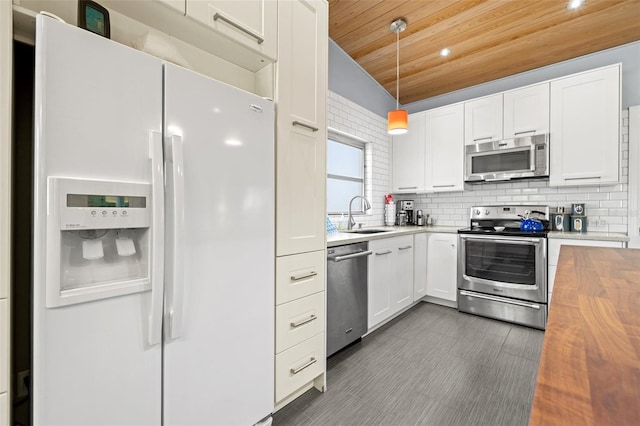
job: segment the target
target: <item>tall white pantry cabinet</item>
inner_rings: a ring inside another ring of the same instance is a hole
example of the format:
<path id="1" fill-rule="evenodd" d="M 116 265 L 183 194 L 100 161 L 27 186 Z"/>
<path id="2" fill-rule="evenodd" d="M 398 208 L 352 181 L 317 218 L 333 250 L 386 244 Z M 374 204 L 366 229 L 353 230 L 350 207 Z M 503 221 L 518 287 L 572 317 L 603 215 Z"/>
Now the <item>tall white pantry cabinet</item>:
<path id="1" fill-rule="evenodd" d="M 8 425 L 10 412 L 9 375 L 9 361 L 10 312 L 9 285 L 11 273 L 10 239 L 11 192 L 11 138 L 12 134 L 11 123 L 11 91 L 12 69 L 12 45 L 13 44 L 11 2 L 0 1 L 0 92 L 3 96 L 0 96 L 0 425 Z"/>
<path id="2" fill-rule="evenodd" d="M 278 60 L 276 64 L 276 99 L 277 105 L 276 138 L 276 342 L 288 342 L 276 347 L 275 410 L 279 409 L 313 386 L 322 391 L 325 387 L 326 354 L 325 341 L 326 235 L 325 224 L 326 200 L 326 146 L 327 132 L 326 113 L 328 54 L 328 3 L 324 0 L 296 0 L 278 2 Z"/>

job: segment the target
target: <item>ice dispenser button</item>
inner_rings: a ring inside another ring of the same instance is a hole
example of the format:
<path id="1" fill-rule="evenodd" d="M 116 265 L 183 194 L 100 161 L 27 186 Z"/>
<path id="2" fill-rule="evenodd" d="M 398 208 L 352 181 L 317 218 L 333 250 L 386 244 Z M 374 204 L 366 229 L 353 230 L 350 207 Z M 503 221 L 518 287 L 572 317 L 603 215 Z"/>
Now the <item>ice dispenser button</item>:
<path id="1" fill-rule="evenodd" d="M 91 240 L 84 240 L 82 243 L 83 258 L 87 260 L 97 260 L 103 258 L 104 256 L 102 241 L 98 239 Z"/>
<path id="2" fill-rule="evenodd" d="M 118 233 L 118 237 L 116 240 L 116 247 L 118 255 L 124 257 L 134 255 L 136 252 L 135 245 L 133 241 L 129 236 L 128 231 L 123 230 Z"/>

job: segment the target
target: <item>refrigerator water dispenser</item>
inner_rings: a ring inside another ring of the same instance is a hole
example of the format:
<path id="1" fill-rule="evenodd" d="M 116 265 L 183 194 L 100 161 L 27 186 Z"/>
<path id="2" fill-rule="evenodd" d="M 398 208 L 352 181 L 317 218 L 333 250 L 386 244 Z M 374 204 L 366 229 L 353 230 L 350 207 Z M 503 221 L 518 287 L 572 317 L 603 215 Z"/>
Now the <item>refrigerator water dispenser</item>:
<path id="1" fill-rule="evenodd" d="M 63 306 L 143 291 L 150 289 L 150 261 L 153 251 L 150 230 L 152 219 L 150 202 L 151 185 L 143 183 L 105 181 L 50 177 L 48 181 L 49 202 L 49 213 L 47 219 L 47 308 Z"/>

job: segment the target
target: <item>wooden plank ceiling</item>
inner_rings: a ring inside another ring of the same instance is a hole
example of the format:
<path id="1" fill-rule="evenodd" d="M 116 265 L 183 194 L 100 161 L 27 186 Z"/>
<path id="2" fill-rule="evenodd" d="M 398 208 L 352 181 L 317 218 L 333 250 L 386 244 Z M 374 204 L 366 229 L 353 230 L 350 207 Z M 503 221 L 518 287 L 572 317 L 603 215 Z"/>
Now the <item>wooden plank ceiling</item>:
<path id="1" fill-rule="evenodd" d="M 331 38 L 356 61 L 395 98 L 396 88 L 396 35 L 389 30 L 390 22 L 401 17 L 407 21 L 407 29 L 400 34 L 400 103 L 405 104 L 417 101 L 619 45 L 640 40 L 640 0 L 588 0 L 577 10 L 567 10 L 568 0 L 329 0 L 329 33 Z M 453 52 L 447 57 L 440 57 L 439 51 L 447 46 Z"/>

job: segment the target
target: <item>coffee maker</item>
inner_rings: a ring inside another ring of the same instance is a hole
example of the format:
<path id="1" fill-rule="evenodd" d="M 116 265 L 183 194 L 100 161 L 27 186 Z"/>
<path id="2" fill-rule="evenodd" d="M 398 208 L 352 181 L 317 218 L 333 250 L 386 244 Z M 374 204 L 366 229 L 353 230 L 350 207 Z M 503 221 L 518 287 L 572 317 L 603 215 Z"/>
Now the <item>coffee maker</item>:
<path id="1" fill-rule="evenodd" d="M 410 225 L 415 224 L 414 207 L 414 200 L 405 200 L 403 201 L 399 201 L 399 205 L 398 214 L 403 211 L 406 216 L 406 223 Z"/>

